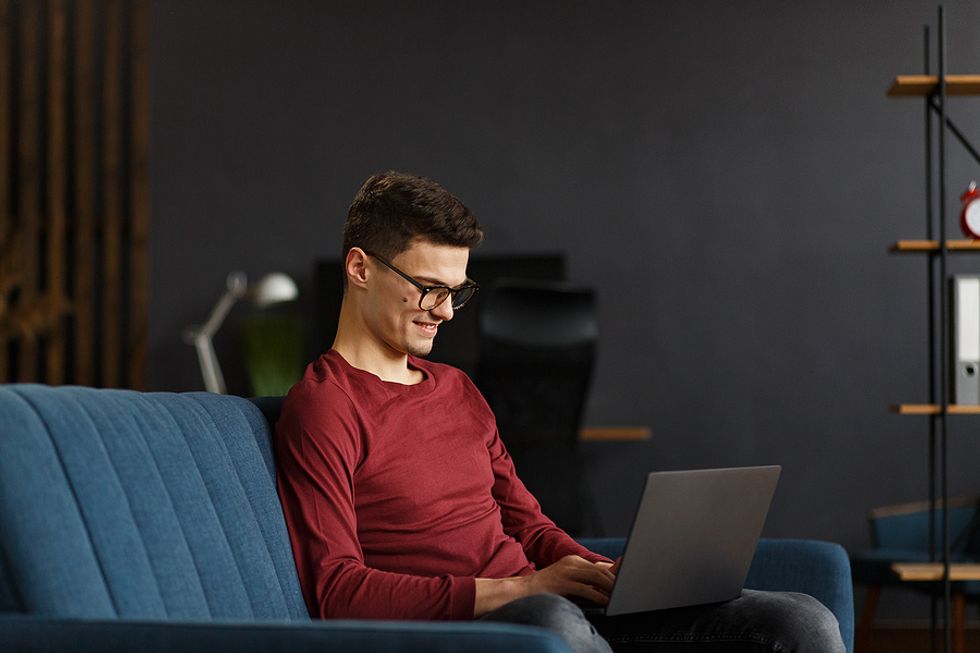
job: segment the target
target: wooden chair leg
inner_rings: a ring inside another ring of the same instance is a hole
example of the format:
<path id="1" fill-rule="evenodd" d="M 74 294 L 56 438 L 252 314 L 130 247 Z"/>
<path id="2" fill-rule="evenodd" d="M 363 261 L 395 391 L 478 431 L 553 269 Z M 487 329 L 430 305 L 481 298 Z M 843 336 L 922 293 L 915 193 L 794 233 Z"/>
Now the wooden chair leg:
<path id="1" fill-rule="evenodd" d="M 966 595 L 963 593 L 957 593 L 952 598 L 953 624 L 953 653 L 966 653 Z"/>
<path id="2" fill-rule="evenodd" d="M 855 653 L 870 653 L 872 642 L 872 638 L 875 616 L 880 596 L 881 590 L 881 586 L 869 586 L 867 589 L 863 612 L 856 631 Z"/>

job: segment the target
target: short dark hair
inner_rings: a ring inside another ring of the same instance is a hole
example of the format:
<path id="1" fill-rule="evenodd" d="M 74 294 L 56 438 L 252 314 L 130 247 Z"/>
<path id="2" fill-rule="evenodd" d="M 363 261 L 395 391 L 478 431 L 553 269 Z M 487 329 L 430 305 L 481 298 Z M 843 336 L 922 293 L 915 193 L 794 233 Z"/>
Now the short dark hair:
<path id="1" fill-rule="evenodd" d="M 351 204 L 345 225 L 343 240 L 343 257 L 354 247 L 359 247 L 369 252 L 389 259 L 408 249 L 417 237 L 435 244 L 474 248 L 482 242 L 483 232 L 478 220 L 464 204 L 432 179 L 394 171 L 374 175 L 365 181 Z"/>

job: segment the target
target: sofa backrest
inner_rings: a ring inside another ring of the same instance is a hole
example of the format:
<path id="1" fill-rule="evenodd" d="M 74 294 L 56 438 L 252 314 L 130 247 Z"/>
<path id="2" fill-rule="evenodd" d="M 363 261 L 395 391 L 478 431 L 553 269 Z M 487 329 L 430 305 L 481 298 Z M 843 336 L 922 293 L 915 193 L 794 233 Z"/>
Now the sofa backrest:
<path id="1" fill-rule="evenodd" d="M 307 619 L 275 484 L 268 423 L 254 404 L 242 398 L 200 393 L 174 394 L 16 384 L 0 386 L 0 610 L 89 618 L 281 620 Z"/>

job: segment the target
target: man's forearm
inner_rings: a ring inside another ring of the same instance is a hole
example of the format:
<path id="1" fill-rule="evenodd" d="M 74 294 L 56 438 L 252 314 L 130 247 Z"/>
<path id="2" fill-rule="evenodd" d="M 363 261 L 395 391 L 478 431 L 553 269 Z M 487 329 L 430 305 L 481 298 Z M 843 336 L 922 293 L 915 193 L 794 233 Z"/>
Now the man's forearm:
<path id="1" fill-rule="evenodd" d="M 475 578 L 475 592 L 474 617 L 479 617 L 510 602 L 527 595 L 527 585 L 523 578 L 519 577 L 496 579 Z"/>

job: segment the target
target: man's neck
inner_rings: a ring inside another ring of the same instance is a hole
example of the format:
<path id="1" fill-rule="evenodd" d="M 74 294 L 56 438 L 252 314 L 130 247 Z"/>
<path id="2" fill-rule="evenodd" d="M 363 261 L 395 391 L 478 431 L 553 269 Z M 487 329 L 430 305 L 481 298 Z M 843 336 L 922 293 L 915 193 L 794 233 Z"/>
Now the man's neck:
<path id="1" fill-rule="evenodd" d="M 366 325 L 357 322 L 352 313 L 342 307 L 335 340 L 332 346 L 352 367 L 374 374 L 384 381 L 398 383 L 405 385 L 414 385 L 421 382 L 425 377 L 421 371 L 409 367 L 409 358 L 406 353 L 396 351 L 372 337 Z"/>

